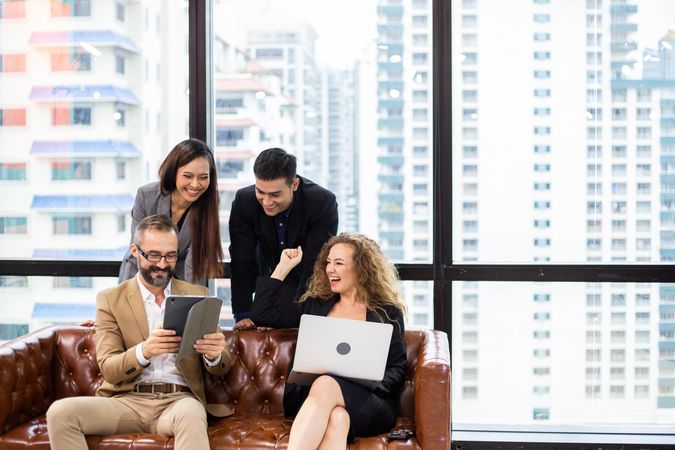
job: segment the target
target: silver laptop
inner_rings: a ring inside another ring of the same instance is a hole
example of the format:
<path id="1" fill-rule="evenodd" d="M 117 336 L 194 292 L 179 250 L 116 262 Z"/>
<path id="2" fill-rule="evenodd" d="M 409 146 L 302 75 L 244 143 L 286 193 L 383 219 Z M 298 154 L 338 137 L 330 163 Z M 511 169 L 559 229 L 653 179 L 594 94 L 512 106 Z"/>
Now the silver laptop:
<path id="1" fill-rule="evenodd" d="M 289 376 L 288 383 L 310 385 L 319 375 L 328 374 L 343 377 L 372 389 L 383 379 L 393 328 L 392 324 L 335 318 L 305 314 L 301 316 L 293 368 Z"/>

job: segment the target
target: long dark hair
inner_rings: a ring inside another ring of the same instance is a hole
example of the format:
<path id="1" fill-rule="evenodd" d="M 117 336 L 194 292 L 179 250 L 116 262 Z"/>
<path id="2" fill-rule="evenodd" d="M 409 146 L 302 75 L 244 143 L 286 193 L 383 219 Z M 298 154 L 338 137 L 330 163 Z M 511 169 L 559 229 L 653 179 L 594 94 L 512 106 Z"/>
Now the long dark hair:
<path id="1" fill-rule="evenodd" d="M 222 275 L 222 266 L 223 254 L 220 236 L 218 184 L 216 166 L 212 151 L 203 141 L 196 139 L 186 139 L 175 146 L 166 157 L 159 168 L 160 186 L 163 195 L 170 195 L 176 188 L 176 176 L 179 168 L 184 166 L 199 157 L 205 157 L 209 164 L 209 185 L 205 192 L 190 206 L 191 244 L 193 271 L 196 280 L 215 277 Z"/>

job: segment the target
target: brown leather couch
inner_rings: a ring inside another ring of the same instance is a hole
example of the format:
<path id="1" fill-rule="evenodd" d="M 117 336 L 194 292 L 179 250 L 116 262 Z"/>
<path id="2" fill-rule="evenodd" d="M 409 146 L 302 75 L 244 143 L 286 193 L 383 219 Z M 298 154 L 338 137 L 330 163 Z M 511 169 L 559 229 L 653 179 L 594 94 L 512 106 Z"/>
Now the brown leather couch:
<path id="1" fill-rule="evenodd" d="M 81 327 L 48 327 L 4 344 L 0 348 L 0 449 L 49 449 L 45 414 L 51 402 L 64 397 L 94 394 L 102 379 L 96 363 L 93 329 Z M 292 420 L 283 416 L 282 397 L 286 372 L 294 350 L 297 329 L 284 330 L 234 332 L 229 330 L 224 332 L 234 359 L 233 367 L 225 378 L 219 380 L 206 374 L 205 387 L 210 402 L 235 403 L 235 415 L 222 419 L 212 419 L 209 425 L 211 449 L 243 449 L 286 448 Z M 387 441 L 386 435 L 358 439 L 349 449 L 450 449 L 450 369 L 447 334 L 438 331 L 415 330 L 406 332 L 409 373 L 400 398 L 400 415 L 396 428 L 411 428 L 417 435 L 406 440 Z M 89 449 L 164 449 L 173 447 L 173 439 L 158 435 L 142 434 L 126 434 L 103 437 L 88 436 Z"/>

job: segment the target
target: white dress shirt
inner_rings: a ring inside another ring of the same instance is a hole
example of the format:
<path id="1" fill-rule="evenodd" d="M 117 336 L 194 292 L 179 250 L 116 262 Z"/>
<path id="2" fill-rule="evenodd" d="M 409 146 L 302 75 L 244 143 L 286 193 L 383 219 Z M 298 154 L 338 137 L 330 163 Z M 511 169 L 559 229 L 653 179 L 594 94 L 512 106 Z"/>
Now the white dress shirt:
<path id="1" fill-rule="evenodd" d="M 167 353 L 153 357 L 149 360 L 143 356 L 142 347 L 142 343 L 138 343 L 135 349 L 135 354 L 138 362 L 145 368 L 138 378 L 137 383 L 172 383 L 187 386 L 187 382 L 178 369 L 176 364 L 177 353 Z M 157 328 L 162 328 L 166 301 L 163 301 L 161 305 L 157 305 L 155 295 L 150 292 L 141 281 L 139 272 L 136 277 L 143 301 L 147 317 L 149 332 Z M 203 356 L 204 362 L 209 366 L 213 367 L 220 363 L 221 357 L 220 354 L 214 361 L 210 361 Z M 164 290 L 164 299 L 171 295 L 171 280 Z"/>
<path id="2" fill-rule="evenodd" d="M 145 368 L 138 378 L 137 383 L 171 383 L 187 386 L 187 382 L 178 369 L 176 365 L 177 353 L 167 353 L 149 358 L 149 360 L 143 357 L 142 347 L 143 343 L 139 343 L 136 347 L 135 352 L 138 362 Z M 157 328 L 162 328 L 166 301 L 162 302 L 161 306 L 156 304 L 156 297 L 144 285 L 140 279 L 141 274 L 139 272 L 136 277 L 143 301 L 147 317 L 149 332 Z M 164 290 L 164 298 L 171 296 L 171 280 Z"/>

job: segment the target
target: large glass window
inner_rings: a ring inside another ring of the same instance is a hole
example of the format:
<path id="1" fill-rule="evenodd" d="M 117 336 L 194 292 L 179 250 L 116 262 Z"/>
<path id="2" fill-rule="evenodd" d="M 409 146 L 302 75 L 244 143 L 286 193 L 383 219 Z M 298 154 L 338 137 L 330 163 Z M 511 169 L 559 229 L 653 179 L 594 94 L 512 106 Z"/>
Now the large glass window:
<path id="1" fill-rule="evenodd" d="M 544 424 L 549 432 L 557 426 L 574 427 L 574 431 L 593 432 L 609 425 L 639 428 L 644 432 L 673 433 L 672 423 L 675 418 L 675 395 L 671 381 L 675 371 L 672 349 L 675 343 L 675 285 L 651 283 L 550 283 L 510 282 L 455 282 L 452 287 L 453 305 L 453 429 L 460 431 L 527 429 L 524 425 Z"/>
<path id="2" fill-rule="evenodd" d="M 130 242 L 131 209 L 138 186 L 157 179 L 157 167 L 174 144 L 188 136 L 188 2 L 159 1 L 155 2 L 69 0 L 0 0 L 0 199 L 0 258 L 101 260 L 120 261 Z M 84 277 L 66 277 L 53 280 L 0 274 L 0 296 L 3 300 L 0 339 L 8 339 L 17 333 L 50 323 L 92 318 L 97 290 L 114 284 L 112 279 Z M 65 299 L 88 304 L 86 311 L 69 317 L 69 309 L 58 309 Z M 35 321 L 36 308 L 40 311 L 51 311 Z M 152 68 L 151 78 L 145 78 L 146 68 Z"/>
<path id="3" fill-rule="evenodd" d="M 254 181 L 252 166 L 258 152 L 277 145 L 297 156 L 299 174 L 327 188 L 336 194 L 339 207 L 339 231 L 359 231 L 377 240 L 390 259 L 397 262 L 430 262 L 432 253 L 432 212 L 433 192 L 431 163 L 433 138 L 432 119 L 432 87 L 431 2 L 394 2 L 385 0 L 343 1 L 338 8 L 327 9 L 312 1 L 294 0 L 280 2 L 235 0 L 214 3 L 213 77 L 215 113 L 213 129 L 221 195 L 221 229 L 226 228 L 233 192 Z M 416 310 L 410 317 L 413 324 L 431 324 L 432 284 L 426 282 L 422 288 L 406 289 L 406 302 Z M 218 280 L 218 287 L 228 299 L 228 281 Z M 466 82 L 476 83 L 475 72 L 467 71 Z M 479 111 L 467 108 L 468 117 L 476 117 Z M 223 232 L 224 248 L 228 248 L 227 234 Z M 349 33 L 345 33 L 345 23 L 349 23 Z M 297 20 L 279 20 L 291 16 Z"/>
<path id="4" fill-rule="evenodd" d="M 673 157 L 675 82 L 671 68 L 675 6 L 673 2 L 601 1 L 478 0 L 452 2 L 453 125 L 452 259 L 455 264 L 586 263 L 660 263 L 675 260 Z M 584 283 L 488 282 L 453 282 L 453 430 L 568 430 L 599 431 L 609 424 L 656 432 L 658 426 L 675 421 L 675 403 L 670 376 L 674 373 L 670 339 L 672 285 L 651 283 Z M 466 87 L 464 72 L 475 72 L 476 83 Z M 477 16 L 474 24 L 461 19 L 468 13 Z M 477 109 L 476 117 L 458 112 Z M 465 39 L 468 32 L 476 36 L 475 42 Z"/>
<path id="5" fill-rule="evenodd" d="M 453 118 L 454 156 L 453 190 L 454 194 L 453 259 L 457 262 L 663 262 L 675 259 L 675 242 L 668 239 L 673 230 L 671 199 L 675 183 L 670 179 L 673 110 L 675 79 L 670 68 L 672 45 L 671 30 L 675 4 L 665 1 L 647 5 L 634 2 L 596 1 L 570 4 L 579 14 L 571 15 L 558 12 L 554 1 L 539 4 L 530 0 L 508 2 L 481 0 L 469 8 L 459 1 L 452 3 L 453 25 L 453 86 L 455 90 L 453 110 L 466 112 Z M 467 202 L 476 203 L 477 231 L 464 231 L 460 225 L 467 217 L 461 206 Z M 461 38 L 468 32 L 491 44 L 477 47 Z M 463 75 L 470 70 L 477 82 L 468 90 Z M 466 145 L 475 149 L 470 156 L 456 150 Z M 473 192 L 460 189 L 468 181 L 478 186 Z M 514 22 L 529 33 L 512 34 Z M 477 240 L 476 248 L 461 245 L 466 239 Z M 468 13 L 478 18 L 468 23 L 461 18 Z M 546 230 L 534 225 L 545 222 Z M 593 220 L 592 229 L 584 225 Z M 476 170 L 465 171 L 468 164 Z"/>
<path id="6" fill-rule="evenodd" d="M 300 173 L 332 190 L 339 197 L 341 230 L 357 230 L 377 239 L 391 260 L 430 264 L 435 239 L 451 239 L 454 264 L 491 263 L 657 263 L 675 260 L 675 214 L 671 214 L 675 184 L 675 96 L 671 66 L 673 5 L 672 1 L 452 0 L 452 54 L 440 56 L 452 65 L 453 105 L 435 105 L 433 88 L 438 58 L 430 44 L 436 40 L 432 7 L 442 3 L 422 0 L 345 1 L 329 11 L 322 2 L 213 0 L 214 38 L 212 48 L 213 121 L 208 124 L 218 168 L 223 246 L 228 249 L 227 219 L 234 192 L 253 181 L 252 162 L 261 149 L 279 145 L 298 156 Z M 156 167 L 173 144 L 187 136 L 187 8 L 192 2 L 101 2 L 64 0 L 0 1 L 0 257 L 119 260 L 128 246 L 129 214 L 137 186 L 156 179 Z M 663 425 L 672 434 L 674 402 L 673 289 L 667 284 L 602 283 L 454 282 L 452 286 L 453 426 L 456 439 L 463 430 L 510 429 L 581 426 L 596 430 L 609 423 L 637 429 Z M 94 293 L 115 283 L 114 278 L 62 277 L 55 279 L 0 274 L 0 297 L 9 299 L 0 326 L 0 340 L 36 327 L 92 317 Z M 443 281 L 403 281 L 411 326 L 451 327 L 449 323 L 433 323 L 434 314 L 449 309 L 439 288 L 435 312 L 431 298 Z M 438 204 L 434 200 L 432 155 L 452 149 L 452 236 L 439 236 Z M 453 135 L 432 128 L 432 114 L 443 106 Z M 228 280 L 216 281 L 216 294 L 229 301 Z M 442 150 L 432 146 L 437 135 L 446 136 Z M 233 323 L 225 308 L 222 325 Z"/>

